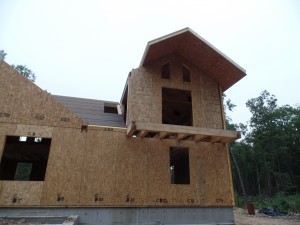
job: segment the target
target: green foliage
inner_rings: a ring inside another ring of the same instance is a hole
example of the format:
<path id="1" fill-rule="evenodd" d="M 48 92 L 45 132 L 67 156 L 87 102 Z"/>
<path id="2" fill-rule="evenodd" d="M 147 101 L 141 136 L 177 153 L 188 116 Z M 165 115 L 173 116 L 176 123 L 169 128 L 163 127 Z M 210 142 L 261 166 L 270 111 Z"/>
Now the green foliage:
<path id="1" fill-rule="evenodd" d="M 277 193 L 294 194 L 299 193 L 300 187 L 300 107 L 292 107 L 288 105 L 278 106 L 276 97 L 268 92 L 264 90 L 258 97 L 248 100 L 246 104 L 252 114 L 249 125 L 249 131 L 246 125 L 240 124 L 233 124 L 229 117 L 227 120 L 227 128 L 234 130 L 241 130 L 244 136 L 241 141 L 230 144 L 230 149 L 235 157 L 236 163 L 232 163 L 232 171 L 235 191 L 240 195 L 244 194 L 243 185 L 247 195 L 254 196 L 264 196 L 273 197 Z M 281 199 L 280 207 L 284 208 L 285 203 L 278 195 L 277 202 Z M 227 104 L 232 104 L 229 100 Z M 226 109 L 231 109 L 227 105 Z M 276 201 L 272 202 L 274 206 Z"/>
<path id="2" fill-rule="evenodd" d="M 4 52 L 4 50 L 0 50 L 0 60 L 4 60 L 7 54 L 7 53 Z"/>
<path id="3" fill-rule="evenodd" d="M 247 202 L 247 197 L 242 196 L 238 195 L 235 191 L 234 195 L 235 201 L 235 207 L 241 208 L 245 208 L 246 206 L 245 207 L 245 202 Z"/>
<path id="4" fill-rule="evenodd" d="M 35 82 L 36 77 L 34 73 L 28 68 L 26 66 L 20 65 L 12 65 L 12 67 L 18 71 L 24 76 L 33 82 Z"/>
<path id="5" fill-rule="evenodd" d="M 19 72 L 28 79 L 32 81 L 33 82 L 35 82 L 36 78 L 36 77 L 33 71 L 32 71 L 28 68 L 27 68 L 26 64 L 25 66 L 23 65 L 10 65 Z M 7 53 L 4 52 L 4 50 L 0 50 L 0 60 L 4 60 L 7 54 Z"/>
<path id="6" fill-rule="evenodd" d="M 255 209 L 268 208 L 272 208 L 277 210 L 289 212 L 300 213 L 300 194 L 290 195 L 286 195 L 282 192 L 278 192 L 275 196 L 271 197 L 262 197 L 262 198 L 255 196 L 247 197 L 246 201 L 250 200 L 254 205 Z M 235 193 L 235 201 L 236 207 L 245 208 L 244 204 L 245 198 Z"/>

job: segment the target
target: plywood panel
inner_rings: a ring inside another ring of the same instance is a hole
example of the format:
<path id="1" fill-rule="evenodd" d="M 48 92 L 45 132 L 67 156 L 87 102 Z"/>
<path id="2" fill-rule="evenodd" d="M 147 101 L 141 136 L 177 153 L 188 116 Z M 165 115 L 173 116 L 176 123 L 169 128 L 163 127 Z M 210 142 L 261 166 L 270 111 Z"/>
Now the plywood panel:
<path id="1" fill-rule="evenodd" d="M 211 128 L 222 128 L 222 118 L 220 97 L 218 84 L 213 80 L 204 74 L 196 67 L 180 55 L 175 53 L 161 58 L 148 64 L 145 67 L 133 70 L 129 83 L 129 87 L 130 97 L 128 102 L 130 110 L 128 117 L 129 121 L 138 121 L 145 122 L 162 123 L 162 97 L 161 93 L 162 87 L 164 87 L 191 91 L 192 95 L 193 117 L 193 126 Z M 167 62 L 170 62 L 170 79 L 161 79 L 161 65 Z M 182 65 L 187 66 L 190 70 L 191 82 L 184 82 L 182 78 Z"/>
<path id="2" fill-rule="evenodd" d="M 16 130 L 15 135 L 20 136 L 29 136 L 38 137 L 51 138 L 52 136 L 53 127 L 44 126 L 30 125 L 17 124 L 17 126 Z"/>
<path id="3" fill-rule="evenodd" d="M 129 122 L 130 121 L 134 120 L 137 121 L 145 121 L 150 122 L 152 117 L 151 112 L 152 112 L 151 107 L 151 94 L 152 78 L 151 74 L 142 68 L 138 68 L 140 69 L 136 69 L 131 72 L 131 76 L 129 82 L 129 97 L 128 102 L 129 106 L 128 110 L 130 111 L 128 115 Z"/>
<path id="4" fill-rule="evenodd" d="M 81 129 L 61 128 L 54 128 L 50 150 L 48 163 L 42 197 L 42 205 L 56 205 L 60 206 L 69 205 L 77 205 L 79 200 L 80 188 L 82 173 L 86 139 L 86 132 L 81 132 Z"/>
<path id="5" fill-rule="evenodd" d="M 173 194 L 174 204 L 177 205 L 196 206 L 200 205 L 201 201 L 201 193 L 203 189 L 203 175 L 201 174 L 200 163 L 200 154 L 201 149 L 199 149 L 199 144 L 196 144 L 192 142 L 186 141 L 182 141 L 176 146 L 181 147 L 185 147 L 189 148 L 189 153 L 190 175 L 190 184 L 188 185 L 177 185 L 179 184 L 172 185 L 173 189 Z"/>
<path id="6" fill-rule="evenodd" d="M 160 141 L 158 146 L 158 140 L 149 140 L 148 165 L 148 197 L 147 201 L 149 205 L 156 205 L 161 206 L 172 205 L 173 201 L 173 191 L 171 185 L 170 165 L 169 156 L 169 141 Z"/>
<path id="7" fill-rule="evenodd" d="M 118 150 L 116 162 L 117 167 L 116 172 L 115 206 L 137 206 L 146 205 L 147 193 L 147 154 L 148 148 L 147 141 L 143 141 L 139 138 L 129 138 L 123 133 L 119 133 L 118 142 Z"/>
<path id="8" fill-rule="evenodd" d="M 111 131 L 89 130 L 87 134 L 86 150 L 84 158 L 84 163 L 81 186 L 80 201 L 80 205 L 87 206 L 110 205 L 114 205 L 115 190 L 116 180 L 116 162 L 118 146 L 118 136 L 119 132 Z M 126 135 L 124 132 L 120 132 L 125 136 Z"/>
<path id="9" fill-rule="evenodd" d="M 1 206 L 39 206 L 40 204 L 42 190 L 43 186 L 43 182 L 41 181 L 0 181 L 0 200 Z"/>
<path id="10" fill-rule="evenodd" d="M 186 141 L 176 141 L 172 140 L 156 141 L 153 140 L 150 145 L 152 149 L 149 149 L 149 162 L 148 183 L 149 187 L 148 192 L 148 204 L 152 205 L 167 206 L 179 206 L 183 205 L 190 206 L 194 206 L 199 205 L 200 201 L 198 193 L 199 193 L 199 175 L 198 170 L 194 167 L 198 165 L 197 158 L 197 149 L 193 148 L 194 143 Z M 190 184 L 171 184 L 170 161 L 169 151 L 170 147 L 176 147 L 189 148 L 190 176 Z"/>
<path id="11" fill-rule="evenodd" d="M 0 122 L 16 123 L 23 124 L 30 124 L 51 126 L 74 127 L 79 127 L 85 122 L 53 99 L 50 94 L 41 89 L 19 73 L 4 61 L 0 61 L 0 68 Z"/>
<path id="12" fill-rule="evenodd" d="M 123 130 L 118 131 L 98 129 L 82 132 L 78 129 L 64 128 L 53 128 L 52 141 L 46 175 L 44 183 L 41 201 L 41 206 L 95 206 L 99 207 L 118 206 L 158 206 L 162 207 L 177 206 L 191 206 L 195 207 L 218 206 L 232 206 L 232 194 L 230 188 L 230 177 L 228 163 L 227 149 L 224 144 L 198 143 L 189 141 L 163 140 L 147 138 L 127 138 Z M 171 184 L 169 149 L 176 146 L 189 148 L 190 176 L 190 185 Z M 23 205 L 39 205 L 41 192 L 37 190 L 38 185 L 33 182 L 34 191 L 25 196 L 23 190 L 27 190 L 29 186 L 24 187 L 25 182 L 12 181 L 6 184 L 2 182 L 0 198 L 5 199 L 5 204 L 10 204 L 11 197 L 16 193 L 24 199 L 34 199 L 23 201 Z M 16 125 L 6 126 L 6 130 L 2 128 L 1 133 L 15 134 Z M 4 145 L 4 134 L 0 142 Z M 19 183 L 22 189 L 16 189 Z"/>
<path id="13" fill-rule="evenodd" d="M 16 126 L 15 124 L 4 123 L 0 123 L 0 158 L 1 160 L 5 144 L 6 136 L 7 135 L 13 135 L 15 134 Z"/>
<path id="14" fill-rule="evenodd" d="M 205 188 L 206 190 L 204 194 L 205 206 L 232 206 L 232 198 L 230 182 L 230 176 L 228 168 L 227 150 L 225 144 L 219 144 L 203 143 L 202 158 L 203 158 L 202 163 L 202 169 L 204 173 L 205 179 Z"/>

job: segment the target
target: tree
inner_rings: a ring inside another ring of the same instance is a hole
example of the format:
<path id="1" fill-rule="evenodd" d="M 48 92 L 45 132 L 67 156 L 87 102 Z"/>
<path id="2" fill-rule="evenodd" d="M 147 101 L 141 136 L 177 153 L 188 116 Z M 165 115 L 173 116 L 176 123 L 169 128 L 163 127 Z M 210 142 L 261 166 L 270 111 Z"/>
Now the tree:
<path id="1" fill-rule="evenodd" d="M 298 122 L 300 119 L 300 110 L 287 105 L 279 107 L 277 104 L 277 99 L 267 91 L 263 91 L 259 97 L 248 100 L 246 104 L 252 114 L 250 121 L 251 132 L 247 136 L 247 141 L 251 146 L 256 160 L 257 178 L 258 185 L 266 195 L 271 196 L 278 192 L 286 192 L 293 193 L 298 191 L 299 187 L 299 177 L 300 169 L 298 165 L 300 164 L 299 141 L 299 131 Z"/>
<path id="2" fill-rule="evenodd" d="M 243 193 L 244 199 L 245 201 L 246 199 L 246 193 L 242 176 L 240 171 L 240 167 L 238 163 L 237 162 L 234 151 L 235 147 L 238 144 L 236 143 L 230 143 L 229 148 L 229 149 L 233 163 L 232 167 L 234 168 L 234 177 L 235 183 L 239 183 Z M 238 130 L 239 126 L 240 125 L 234 124 L 233 125 L 231 118 L 226 115 L 226 128 L 229 130 Z M 230 99 L 226 100 L 225 109 L 226 110 L 232 111 L 236 106 L 236 105 L 232 103 Z M 226 96 L 223 92 L 223 101 Z M 244 126 L 240 126 L 245 129 L 247 128 Z M 238 186 L 235 186 L 236 190 Z M 245 204 L 246 206 L 246 201 Z"/>
<path id="3" fill-rule="evenodd" d="M 28 68 L 27 68 L 25 64 L 25 66 L 21 65 L 12 65 L 12 67 L 18 71 L 24 76 L 33 82 L 35 82 L 36 77 L 34 73 Z"/>
<path id="4" fill-rule="evenodd" d="M 33 82 L 35 82 L 36 78 L 36 77 L 33 71 L 32 72 L 29 68 L 28 69 L 26 65 L 12 65 L 14 64 L 10 65 L 19 72 L 28 79 L 32 81 Z M 7 53 L 4 52 L 4 50 L 0 50 L 0 60 L 4 60 L 7 54 Z"/>
<path id="5" fill-rule="evenodd" d="M 7 54 L 3 51 L 5 50 L 0 50 L 0 60 L 4 60 Z"/>
<path id="6" fill-rule="evenodd" d="M 227 129 L 236 130 L 241 130 L 244 136 L 242 140 L 230 144 L 230 149 L 234 163 L 232 165 L 232 170 L 234 186 L 234 190 L 240 195 L 247 193 L 248 195 L 271 196 L 279 192 L 291 194 L 298 193 L 300 186 L 300 107 L 292 107 L 288 105 L 278 106 L 276 97 L 268 92 L 264 90 L 257 98 L 253 98 L 247 101 L 246 105 L 249 109 L 252 115 L 249 123 L 250 129 L 247 131 L 247 126 L 240 124 L 234 124 L 231 119 L 227 117 Z M 227 101 L 226 109 L 233 109 L 234 105 L 229 101 Z"/>

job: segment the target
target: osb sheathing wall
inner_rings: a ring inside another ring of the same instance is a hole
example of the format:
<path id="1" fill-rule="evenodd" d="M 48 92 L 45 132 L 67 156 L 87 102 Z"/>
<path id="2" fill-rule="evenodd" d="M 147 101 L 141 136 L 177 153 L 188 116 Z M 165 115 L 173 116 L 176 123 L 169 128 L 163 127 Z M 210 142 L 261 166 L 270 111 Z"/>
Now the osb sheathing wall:
<path id="1" fill-rule="evenodd" d="M 185 206 L 205 207 L 212 206 L 232 206 L 232 196 L 230 188 L 230 179 L 229 168 L 227 150 L 224 144 L 198 143 L 188 141 L 130 138 L 126 137 L 126 129 L 89 129 L 83 132 L 80 128 L 83 122 L 74 115 L 52 99 L 49 95 L 13 70 L 4 62 L 0 63 L 0 102 L 1 115 L 0 122 L 0 157 L 2 157 L 6 135 L 33 136 L 52 138 L 45 180 L 37 182 L 21 181 L 0 181 L 0 207 L 51 206 L 59 207 L 72 206 L 108 207 Z M 178 55 L 174 55 L 161 60 L 149 69 L 139 69 L 134 71 L 130 79 L 129 98 L 130 103 L 129 114 L 134 120 L 161 123 L 161 87 L 179 88 L 192 91 L 194 114 L 194 126 L 222 128 L 221 114 L 210 120 L 208 113 L 219 112 L 220 108 L 218 95 L 215 91 L 217 84 L 199 72 Z M 190 185 L 179 185 L 171 184 L 169 150 L 170 146 L 189 147 L 190 171 Z M 152 76 L 153 70 L 160 71 L 160 64 L 169 60 L 171 64 L 171 80 L 163 80 L 158 76 Z M 191 83 L 184 83 L 181 78 L 181 65 L 183 61 L 191 70 Z M 143 76 L 137 76 L 138 72 L 144 72 Z M 60 118 L 70 118 L 65 120 Z"/>
<path id="2" fill-rule="evenodd" d="M 223 127 L 221 108 L 219 88 L 218 84 L 208 76 L 204 74 L 196 67 L 188 61 L 183 58 L 180 54 L 175 53 L 161 58 L 151 63 L 144 67 L 141 67 L 132 71 L 129 81 L 129 89 L 128 112 L 127 123 L 133 121 L 158 123 L 162 123 L 162 87 L 164 87 L 191 91 L 192 97 L 193 119 L 193 126 L 197 127 L 214 128 L 222 129 Z M 170 63 L 170 79 L 161 79 L 161 66 L 166 63 Z M 182 65 L 184 65 L 190 69 L 191 74 L 191 82 L 185 82 L 182 78 Z"/>
<path id="3" fill-rule="evenodd" d="M 87 132 L 72 128 L 53 128 L 52 135 L 52 140 L 45 181 L 36 182 L 20 181 L 0 181 L 0 206 L 21 207 L 25 206 L 88 207 L 123 207 L 186 206 L 197 207 L 220 206 L 232 206 L 232 196 L 230 188 L 230 177 L 228 167 L 227 150 L 224 144 L 198 143 L 187 141 L 161 140 L 146 138 L 127 138 L 125 129 L 120 131 L 88 130 Z M 170 146 L 189 147 L 190 175 L 190 185 L 171 184 L 169 150 Z M 5 134 L 14 134 L 15 125 L 11 125 L 1 129 L 0 148 L 3 149 L 5 140 Z M 14 201 L 15 197 L 20 200 Z"/>
<path id="4" fill-rule="evenodd" d="M 69 127 L 80 127 L 84 122 L 73 113 L 69 111 L 59 103 L 54 100 L 47 92 L 41 89 L 32 82 L 23 76 L 9 65 L 5 62 L 0 60 L 0 123 L 6 123 L 23 124 L 52 126 Z"/>

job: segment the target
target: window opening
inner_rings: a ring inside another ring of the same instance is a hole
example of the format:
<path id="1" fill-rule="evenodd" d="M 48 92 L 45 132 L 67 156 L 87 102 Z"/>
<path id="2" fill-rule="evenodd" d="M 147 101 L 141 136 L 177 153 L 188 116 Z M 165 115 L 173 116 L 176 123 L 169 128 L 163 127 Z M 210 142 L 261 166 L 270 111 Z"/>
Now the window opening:
<path id="1" fill-rule="evenodd" d="M 109 104 L 105 103 L 104 106 L 104 113 L 107 113 L 118 114 L 118 112 L 117 105 Z"/>
<path id="2" fill-rule="evenodd" d="M 190 69 L 183 65 L 182 68 L 183 77 L 183 81 L 187 82 L 191 82 L 190 77 Z"/>
<path id="3" fill-rule="evenodd" d="M 14 180 L 19 181 L 28 181 L 30 180 L 30 176 L 32 171 L 32 163 L 18 163 L 17 166 L 14 178 Z"/>
<path id="4" fill-rule="evenodd" d="M 162 88 L 162 123 L 165 124 L 181 125 L 186 126 L 192 126 L 193 124 L 192 111 L 192 100 L 191 93 L 190 91 L 182 90 L 167 88 Z"/>
<path id="5" fill-rule="evenodd" d="M 171 147 L 170 150 L 170 170 L 171 180 L 171 184 L 190 184 L 190 179 L 189 160 L 189 149 L 185 148 Z"/>
<path id="6" fill-rule="evenodd" d="M 161 75 L 163 79 L 170 79 L 170 64 L 168 63 L 166 63 L 162 65 L 161 70 Z"/>
<path id="7" fill-rule="evenodd" d="M 51 142 L 50 138 L 31 137 L 15 136 L 7 136 L 6 139 L 3 153 L 0 164 L 0 180 L 32 181 L 43 181 L 45 177 L 46 170 L 50 148 Z"/>

